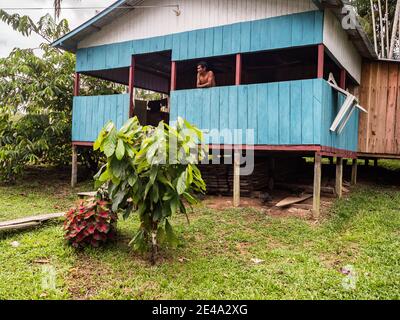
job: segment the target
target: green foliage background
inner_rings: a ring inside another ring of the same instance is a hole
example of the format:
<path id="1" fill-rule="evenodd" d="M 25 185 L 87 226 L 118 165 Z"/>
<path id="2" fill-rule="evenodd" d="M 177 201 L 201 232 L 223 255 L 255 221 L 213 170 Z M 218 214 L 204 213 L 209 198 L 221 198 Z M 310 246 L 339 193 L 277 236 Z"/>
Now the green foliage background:
<path id="1" fill-rule="evenodd" d="M 0 9 L 0 19 L 11 27 L 25 36 L 29 36 L 33 33 L 40 35 L 44 41 L 37 49 L 21 49 L 15 48 L 8 57 L 0 59 L 0 180 L 12 182 L 22 173 L 27 164 L 36 164 L 64 165 L 70 162 L 70 154 L 72 107 L 75 60 L 75 55 L 51 47 L 50 43 L 69 31 L 68 21 L 64 20 L 56 23 L 50 15 L 43 16 L 36 24 L 27 16 L 11 15 Z M 123 91 L 124 87 L 93 78 L 83 77 L 81 86 L 83 94 L 97 95 L 119 93 Z M 82 161 L 89 166 L 95 165 L 96 159 L 92 151 L 85 151 L 82 155 Z"/>

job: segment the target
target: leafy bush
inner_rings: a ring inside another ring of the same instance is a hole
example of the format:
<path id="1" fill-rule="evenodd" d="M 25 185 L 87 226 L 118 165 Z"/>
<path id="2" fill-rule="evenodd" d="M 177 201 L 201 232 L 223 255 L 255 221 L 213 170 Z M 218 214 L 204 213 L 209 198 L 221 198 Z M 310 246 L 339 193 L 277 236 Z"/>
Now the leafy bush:
<path id="1" fill-rule="evenodd" d="M 107 158 L 107 163 L 95 177 L 98 186 L 105 184 L 108 188 L 108 193 L 112 202 L 112 210 L 123 214 L 125 219 L 133 213 L 138 215 L 141 223 L 140 228 L 131 243 L 135 249 L 143 252 L 151 250 L 151 260 L 154 264 L 159 244 L 165 241 L 172 246 L 177 246 L 177 240 L 170 223 L 171 217 L 178 212 L 187 215 L 186 204 L 192 205 L 197 203 L 194 193 L 204 193 L 206 188 L 200 172 L 196 164 L 205 157 L 205 151 L 197 146 L 203 140 L 201 131 L 180 118 L 175 129 L 162 122 L 156 128 L 149 126 L 141 127 L 136 117 L 127 122 L 118 133 L 113 123 L 107 124 L 101 132 L 94 146 L 95 150 L 99 149 Z"/>
<path id="2" fill-rule="evenodd" d="M 115 237 L 116 233 L 117 215 L 112 212 L 110 202 L 100 197 L 90 199 L 85 202 L 82 201 L 80 205 L 76 208 L 71 209 L 66 215 L 66 219 L 64 223 L 65 237 L 73 247 L 78 248 L 89 246 L 98 247 Z"/>
<path id="3" fill-rule="evenodd" d="M 0 180 L 12 182 L 23 172 L 26 165 L 39 164 L 45 164 L 61 166 L 69 163 L 71 158 L 71 130 L 75 56 L 52 47 L 49 43 L 70 31 L 66 19 L 56 23 L 48 14 L 35 23 L 29 17 L 16 14 L 11 15 L 0 9 L 0 20 L 25 36 L 29 36 L 33 33 L 43 38 L 44 42 L 40 46 L 41 52 L 30 49 L 14 49 L 8 57 L 0 58 Z M 81 82 L 82 94 L 98 95 L 120 93 L 124 90 L 123 86 L 84 76 Z M 97 160 L 92 152 L 85 151 L 82 155 L 80 161 L 85 164 L 95 168 L 92 160 Z"/>

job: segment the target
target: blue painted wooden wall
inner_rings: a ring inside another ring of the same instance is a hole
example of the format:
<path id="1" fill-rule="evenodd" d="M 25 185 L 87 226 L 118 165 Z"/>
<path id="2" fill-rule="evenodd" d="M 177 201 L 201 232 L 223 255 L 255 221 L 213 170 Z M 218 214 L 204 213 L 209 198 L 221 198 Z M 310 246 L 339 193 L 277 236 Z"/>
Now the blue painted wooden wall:
<path id="1" fill-rule="evenodd" d="M 209 143 L 243 144 L 270 145 L 320 145 L 353 151 L 357 151 L 358 137 L 358 114 L 354 114 L 344 132 L 340 135 L 330 132 L 329 129 L 344 99 L 342 95 L 337 93 L 323 79 L 315 79 L 263 84 L 210 88 L 205 90 L 198 89 L 175 91 L 171 93 L 171 122 L 175 121 L 179 115 L 207 132 L 213 129 L 243 129 L 242 140 L 228 140 L 222 138 L 218 141 L 205 141 Z M 255 141 L 246 140 L 245 131 L 253 128 Z"/>
<path id="2" fill-rule="evenodd" d="M 97 138 L 101 130 L 108 121 L 113 121 L 119 129 L 129 118 L 129 94 L 123 94 L 119 95 L 93 96 L 84 96 L 74 97 L 73 106 L 73 112 L 72 141 L 79 142 L 94 142 Z"/>
<path id="3" fill-rule="evenodd" d="M 81 49 L 77 50 L 77 60 L 76 71 L 80 72 L 127 67 L 131 65 L 131 55 L 136 54 L 172 50 L 172 60 L 177 61 L 249 52 L 319 44 L 323 42 L 323 11 L 312 11 L 303 13 L 282 16 L 266 19 L 233 24 L 219 27 L 198 30 L 145 39 Z"/>

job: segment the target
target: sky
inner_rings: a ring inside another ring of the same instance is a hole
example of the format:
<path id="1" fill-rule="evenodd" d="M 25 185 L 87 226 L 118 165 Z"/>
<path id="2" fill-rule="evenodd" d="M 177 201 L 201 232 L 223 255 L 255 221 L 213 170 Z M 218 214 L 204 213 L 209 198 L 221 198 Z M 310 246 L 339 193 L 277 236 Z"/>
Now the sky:
<path id="1" fill-rule="evenodd" d="M 29 37 L 25 37 L 15 31 L 8 25 L 0 21 L 0 57 L 7 57 L 14 47 L 23 48 L 37 48 L 42 41 L 40 37 L 33 34 Z M 86 10 L 65 10 L 61 12 L 61 19 L 65 18 L 69 21 L 70 29 L 73 29 L 92 17 L 96 14 L 96 10 L 92 9 Z M 53 0 L 0 0 L 0 9 L 9 8 L 44 7 L 49 8 L 53 8 Z M 116 1 L 114 0 L 63 0 L 62 6 L 67 7 L 106 7 Z M 6 11 L 9 13 L 17 13 L 21 15 L 29 15 L 35 22 L 47 13 L 54 14 L 54 10 L 42 10 L 38 11 L 28 10 L 18 10 L 16 11 Z"/>

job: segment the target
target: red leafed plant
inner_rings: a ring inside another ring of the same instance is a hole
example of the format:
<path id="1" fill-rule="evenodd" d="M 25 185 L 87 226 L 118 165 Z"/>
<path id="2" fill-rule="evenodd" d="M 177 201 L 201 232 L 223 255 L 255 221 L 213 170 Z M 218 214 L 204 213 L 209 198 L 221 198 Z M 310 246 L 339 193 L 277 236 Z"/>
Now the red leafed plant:
<path id="1" fill-rule="evenodd" d="M 79 206 L 70 210 L 66 215 L 66 219 L 64 223 L 65 237 L 73 247 L 78 248 L 89 246 L 98 247 L 110 240 L 114 239 L 116 232 L 117 215 L 111 211 L 111 202 L 100 198 L 93 198 L 86 201 L 82 201 Z"/>

